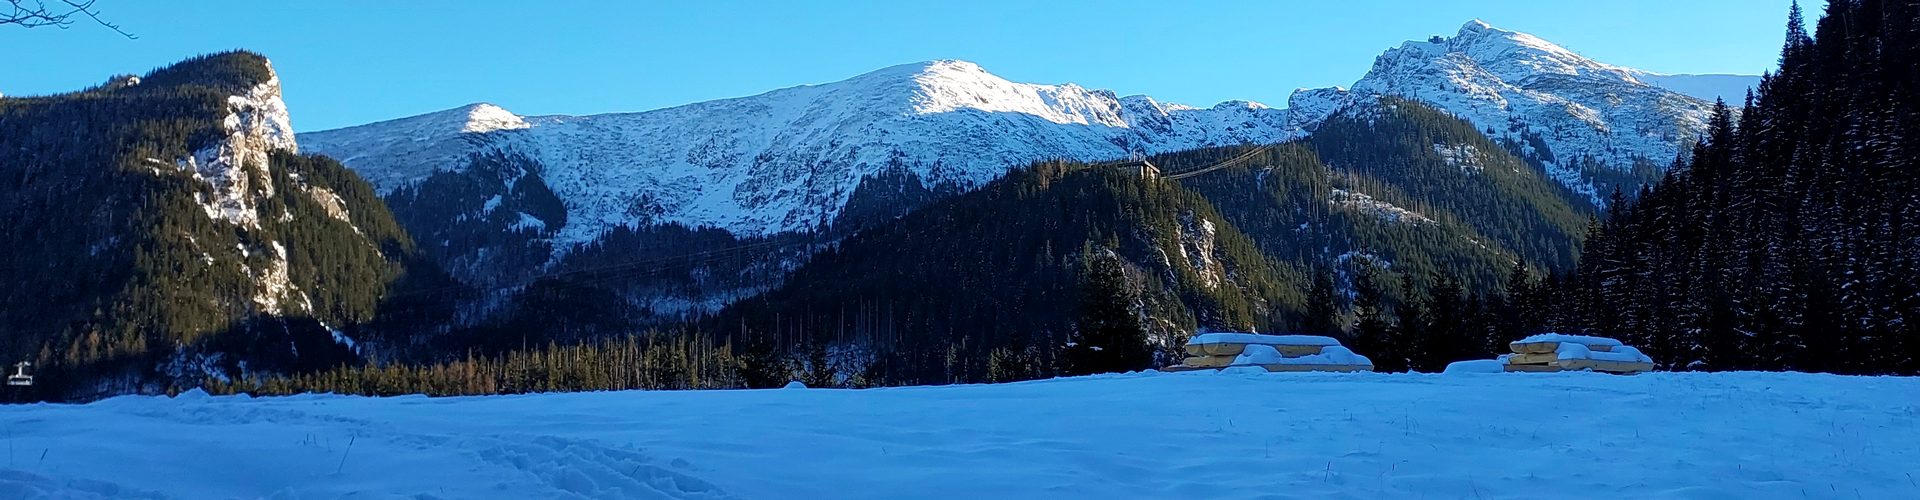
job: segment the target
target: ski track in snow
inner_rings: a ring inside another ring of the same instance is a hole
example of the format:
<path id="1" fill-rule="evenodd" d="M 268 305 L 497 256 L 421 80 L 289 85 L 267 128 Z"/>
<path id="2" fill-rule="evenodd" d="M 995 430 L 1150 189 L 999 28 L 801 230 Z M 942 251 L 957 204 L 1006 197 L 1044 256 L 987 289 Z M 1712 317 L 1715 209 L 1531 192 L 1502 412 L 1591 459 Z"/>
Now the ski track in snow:
<path id="1" fill-rule="evenodd" d="M 1654 374 L 1626 377 L 1582 373 L 1454 375 L 1360 374 L 1226 374 L 1202 373 L 1099 376 L 1001 385 L 845 390 L 628 392 L 444 398 L 283 397 L 121 397 L 85 405 L 19 405 L 0 408 L 9 436 L 9 460 L 0 473 L 0 496 L 83 498 L 369 497 L 472 498 L 1916 498 L 1920 487 L 1920 379 L 1786 374 Z"/>

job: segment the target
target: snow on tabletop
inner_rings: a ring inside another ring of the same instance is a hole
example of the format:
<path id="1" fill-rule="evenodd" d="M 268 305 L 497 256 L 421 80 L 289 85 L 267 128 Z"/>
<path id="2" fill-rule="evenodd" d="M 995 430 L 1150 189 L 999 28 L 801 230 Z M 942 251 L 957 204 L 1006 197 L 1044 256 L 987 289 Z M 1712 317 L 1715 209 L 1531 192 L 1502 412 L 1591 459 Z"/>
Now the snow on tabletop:
<path id="1" fill-rule="evenodd" d="M 1582 359 L 1606 361 L 1652 363 L 1651 358 L 1643 354 L 1635 348 L 1625 346 L 1613 347 L 1614 351 L 1594 351 L 1588 348 L 1586 344 L 1571 342 L 1562 342 L 1556 350 L 1557 359 L 1564 360 L 1573 360 Z"/>
<path id="2" fill-rule="evenodd" d="M 1274 345 L 1329 346 L 1337 346 L 1341 344 L 1331 337 L 1307 335 L 1275 335 L 1244 333 L 1207 333 L 1195 336 L 1187 342 L 1191 345 L 1218 344 L 1251 344 Z"/>
<path id="3" fill-rule="evenodd" d="M 1237 365 L 1218 369 L 1218 374 L 1260 375 L 1265 375 L 1271 373 L 1263 367 L 1256 365 Z"/>
<path id="4" fill-rule="evenodd" d="M 1448 374 L 1479 373 L 1505 373 L 1505 359 L 1488 359 L 1486 360 L 1470 360 L 1451 363 L 1445 367 L 1443 373 Z"/>
<path id="5" fill-rule="evenodd" d="M 1246 347 L 1245 351 L 1234 359 L 1232 365 L 1256 365 L 1279 364 L 1302 365 L 1371 365 L 1371 361 L 1367 357 L 1356 354 L 1344 347 L 1336 345 L 1327 346 L 1318 354 L 1295 357 L 1286 357 L 1271 345 L 1255 344 Z"/>
<path id="6" fill-rule="evenodd" d="M 1604 337 L 1548 333 L 1530 336 L 1515 342 L 1522 344 L 1556 342 L 1565 343 L 1576 343 L 1588 346 L 1620 346 L 1625 345 L 1618 340 Z"/>

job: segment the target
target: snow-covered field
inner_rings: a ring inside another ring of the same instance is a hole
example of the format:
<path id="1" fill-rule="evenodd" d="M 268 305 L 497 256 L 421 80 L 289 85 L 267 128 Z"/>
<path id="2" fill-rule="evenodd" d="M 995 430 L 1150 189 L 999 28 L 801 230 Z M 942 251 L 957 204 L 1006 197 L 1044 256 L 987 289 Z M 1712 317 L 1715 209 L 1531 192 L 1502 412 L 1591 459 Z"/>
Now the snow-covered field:
<path id="1" fill-rule="evenodd" d="M 1003 385 L 883 389 L 593 393 L 457 398 L 308 396 L 254 399 L 242 397 L 123 397 L 86 405 L 0 406 L 9 455 L 0 475 L 0 497 L 141 497 L 708 498 L 1920 498 L 1920 379 L 1783 374 L 1651 374 L 1629 377 L 1588 374 L 1262 374 L 1201 372 L 1076 378 Z"/>

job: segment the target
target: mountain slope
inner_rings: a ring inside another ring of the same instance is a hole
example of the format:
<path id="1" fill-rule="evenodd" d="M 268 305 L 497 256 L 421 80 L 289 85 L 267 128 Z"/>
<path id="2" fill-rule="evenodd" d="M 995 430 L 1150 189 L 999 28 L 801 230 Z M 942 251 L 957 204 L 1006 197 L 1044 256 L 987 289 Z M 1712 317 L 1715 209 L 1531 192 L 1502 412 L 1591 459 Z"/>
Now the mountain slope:
<path id="1" fill-rule="evenodd" d="M 889 221 L 928 203 L 979 188 L 1017 165 L 1048 159 L 1095 160 L 1292 140 L 1330 129 L 1337 138 L 1316 139 L 1313 147 L 1338 171 L 1342 205 L 1387 214 L 1409 211 L 1451 226 L 1419 245 L 1451 248 L 1434 258 L 1480 274 L 1491 260 L 1515 258 L 1557 269 L 1571 263 L 1581 219 L 1615 186 L 1633 186 L 1656 177 L 1703 122 L 1705 102 L 1653 85 L 1655 74 L 1595 62 L 1534 37 L 1473 22 L 1451 39 L 1413 43 L 1387 52 L 1354 88 L 1297 90 L 1284 111 L 1242 101 L 1200 109 L 1080 87 L 1007 82 L 966 61 L 938 61 L 887 68 L 838 82 L 638 113 L 525 118 L 486 104 L 351 128 L 301 134 L 303 148 L 336 157 L 373 181 L 428 256 L 462 282 L 491 287 L 516 288 L 537 274 L 614 264 L 624 255 L 656 255 L 659 247 L 718 252 L 735 244 L 778 241 L 795 246 L 735 258 L 729 266 L 697 266 L 659 278 L 678 285 L 641 284 L 618 293 L 643 307 L 672 314 L 708 312 L 777 284 L 784 271 L 806 260 L 805 249 Z M 1367 131 L 1342 116 L 1373 112 L 1388 97 L 1414 101 L 1469 124 L 1417 132 L 1432 143 L 1371 152 L 1363 140 L 1402 141 L 1407 138 Z M 1500 168 L 1471 182 L 1436 176 L 1482 167 L 1496 163 Z M 1456 260 L 1472 253 L 1485 254 L 1472 265 Z M 1474 187 L 1470 195 L 1435 186 Z M 713 278 L 738 274 L 749 267 L 753 278 Z M 1536 182 L 1542 175 L 1565 189 Z"/>
<path id="2" fill-rule="evenodd" d="M 1301 272 L 1268 259 L 1252 241 L 1231 226 L 1204 198 L 1171 182 L 1148 180 L 1077 164 L 1048 162 L 1016 171 L 978 191 L 943 200 L 899 219 L 852 235 L 797 269 L 782 287 L 731 306 L 714 321 L 715 328 L 742 341 L 769 336 L 792 342 L 814 339 L 864 346 L 882 354 L 870 368 L 882 380 L 918 383 L 989 380 L 992 355 L 1038 357 L 1035 367 L 1061 364 L 1062 347 L 1075 340 L 1075 320 L 1087 295 L 1089 266 L 1099 259 L 1117 259 L 1123 268 L 1132 311 L 1142 319 L 1148 340 L 1163 349 L 1172 349 L 1197 327 L 1270 330 L 1285 328 L 1301 309 Z"/>
<path id="3" fill-rule="evenodd" d="M 327 366 L 352 357 L 351 340 L 334 330 L 371 320 L 387 285 L 403 271 L 398 261 L 412 244 L 369 186 L 332 160 L 298 156 L 276 75 L 265 58 L 252 53 L 233 52 L 195 58 L 136 77 L 119 77 L 102 86 L 70 94 L 0 100 L 0 218 L 10 221 L 0 232 L 7 241 L 37 243 L 16 246 L 0 260 L 0 282 L 8 283 L 0 325 L 8 334 L 0 348 L 0 359 L 35 361 L 47 375 L 38 390 L 76 394 L 151 390 L 152 374 L 196 378 L 250 365 L 257 369 Z"/>
<path id="4" fill-rule="evenodd" d="M 1597 62 L 1532 35 L 1499 29 L 1477 20 L 1465 24 L 1454 37 L 1408 42 L 1379 56 L 1370 72 L 1345 92 L 1329 97 L 1324 89 L 1308 96 L 1315 100 L 1341 102 L 1349 96 L 1391 95 L 1421 101 L 1467 120 L 1493 138 L 1507 143 L 1525 158 L 1536 163 L 1555 180 L 1599 205 L 1614 186 L 1633 187 L 1648 177 L 1621 176 L 1643 166 L 1665 167 L 1704 130 L 1712 103 L 1642 81 L 1651 73 Z"/>
<path id="5" fill-rule="evenodd" d="M 1216 145 L 1271 142 L 1291 137 L 1282 112 L 1252 103 L 1227 103 L 1209 110 L 1164 105 L 1144 97 L 1122 97 L 1073 85 L 1037 85 L 1008 82 L 964 61 L 936 61 L 888 68 L 840 82 L 783 89 L 756 96 L 700 103 L 642 113 L 518 118 L 485 104 L 405 119 L 301 136 L 310 149 L 341 158 L 388 192 L 422 180 L 434 170 L 465 170 L 468 152 L 496 148 L 521 154 L 545 165 L 543 178 L 569 205 L 569 224 L 557 234 L 562 246 L 586 242 L 615 226 L 671 223 L 716 227 L 747 236 L 831 226 L 861 180 L 890 168 L 904 168 L 926 184 L 973 188 L 1000 176 L 1011 166 L 1046 157 L 1090 160 Z"/>
<path id="6" fill-rule="evenodd" d="M 1452 38 L 1406 44 L 1387 52 L 1351 90 L 1318 89 L 1296 92 L 1287 111 L 1242 101 L 1201 109 L 1073 86 L 1012 83 L 965 61 L 938 61 L 892 67 L 836 82 L 646 112 L 585 116 L 521 117 L 487 104 L 350 128 L 301 134 L 307 149 L 340 158 L 388 192 L 425 180 L 436 170 L 465 171 L 471 154 L 496 150 L 518 155 L 544 165 L 543 180 L 568 206 L 570 224 L 556 232 L 555 252 L 592 240 L 612 227 L 670 223 L 723 229 L 745 236 L 832 226 L 862 180 L 888 169 L 903 169 L 924 184 L 962 192 L 996 178 L 1010 166 L 1048 158 L 1091 160 L 1246 143 L 1269 143 L 1297 137 L 1358 95 L 1394 95 L 1422 101 L 1471 121 L 1595 203 L 1614 185 L 1627 184 L 1635 166 L 1664 167 L 1703 126 L 1708 102 L 1685 95 L 1723 86 L 1685 75 L 1661 75 L 1592 61 L 1541 39 L 1474 21 Z"/>
<path id="7" fill-rule="evenodd" d="M 1458 117 L 1448 115 L 1419 101 L 1384 97 L 1356 104 L 1323 122 L 1307 141 L 1330 168 L 1378 184 L 1392 188 L 1380 195 L 1402 194 L 1400 202 L 1438 219 L 1468 227 L 1484 245 L 1507 250 L 1523 259 L 1556 270 L 1573 266 L 1591 207 Z"/>

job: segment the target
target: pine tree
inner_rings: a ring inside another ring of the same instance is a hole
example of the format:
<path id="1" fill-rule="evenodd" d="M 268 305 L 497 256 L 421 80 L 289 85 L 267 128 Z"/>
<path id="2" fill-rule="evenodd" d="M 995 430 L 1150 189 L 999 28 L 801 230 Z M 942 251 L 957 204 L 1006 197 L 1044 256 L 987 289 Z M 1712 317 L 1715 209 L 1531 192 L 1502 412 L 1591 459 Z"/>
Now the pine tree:
<path id="1" fill-rule="evenodd" d="M 1436 281 L 1425 304 L 1421 309 L 1426 315 L 1426 331 L 1416 339 L 1419 346 L 1417 360 L 1412 364 L 1417 371 L 1438 372 L 1449 363 L 1485 353 L 1474 353 L 1474 346 L 1480 343 L 1474 340 L 1475 305 L 1471 304 L 1456 279 L 1449 275 L 1442 275 Z"/>
<path id="2" fill-rule="evenodd" d="M 1431 356 L 1430 352 L 1428 314 L 1424 307 L 1428 299 L 1420 293 L 1411 273 L 1401 272 L 1400 281 L 1401 298 L 1395 309 L 1396 320 L 1390 331 L 1388 344 L 1397 348 L 1388 351 L 1382 356 L 1392 356 L 1386 362 L 1389 367 L 1384 371 L 1406 371 L 1424 369 Z"/>
<path id="3" fill-rule="evenodd" d="M 1407 370 L 1404 345 L 1395 343 L 1392 323 L 1385 302 L 1385 290 L 1380 280 L 1378 268 L 1370 263 L 1360 263 L 1354 279 L 1354 295 L 1353 314 L 1355 318 L 1354 345 L 1356 352 L 1369 356 L 1375 361 L 1375 370 L 1385 372 L 1398 372 Z"/>
<path id="4" fill-rule="evenodd" d="M 1096 251 L 1095 255 L 1085 257 L 1085 269 L 1082 280 L 1082 294 L 1076 344 L 1067 351 L 1071 374 L 1092 374 L 1147 369 L 1152 362 L 1152 352 L 1147 343 L 1146 329 L 1135 306 L 1141 297 L 1127 276 L 1124 262 L 1113 253 Z"/>
<path id="5" fill-rule="evenodd" d="M 1338 335 L 1342 333 L 1339 320 L 1339 306 L 1337 302 L 1332 269 L 1321 267 L 1314 274 L 1314 279 L 1306 297 L 1307 307 L 1306 319 L 1300 333 L 1319 335 Z"/>
<path id="6" fill-rule="evenodd" d="M 1493 308 L 1496 322 L 1495 329 L 1497 338 L 1493 340 L 1501 345 L 1533 333 L 1542 328 L 1539 286 L 1535 281 L 1533 274 L 1524 261 L 1516 261 L 1509 273 L 1505 288 L 1505 295 L 1499 298 Z"/>

